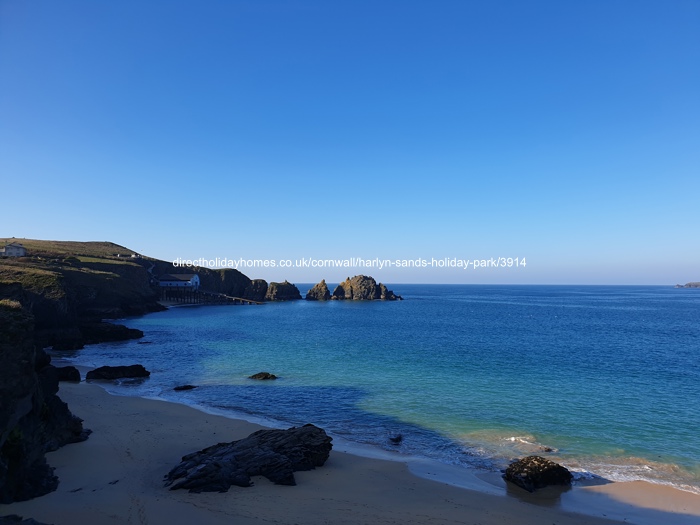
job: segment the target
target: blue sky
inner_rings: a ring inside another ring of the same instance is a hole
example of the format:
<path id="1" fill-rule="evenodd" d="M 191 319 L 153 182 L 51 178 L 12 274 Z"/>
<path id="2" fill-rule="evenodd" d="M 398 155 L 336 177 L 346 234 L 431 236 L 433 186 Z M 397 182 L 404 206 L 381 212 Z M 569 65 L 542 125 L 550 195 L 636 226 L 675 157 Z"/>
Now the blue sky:
<path id="1" fill-rule="evenodd" d="M 199 2 L 122 0 L 118 2 L 0 0 L 0 171 L 3 206 L 0 235 L 44 239 L 109 240 L 161 259 L 212 257 L 285 259 L 358 257 L 391 259 L 527 257 L 527 268 L 515 270 L 384 269 L 370 273 L 386 282 L 672 284 L 700 279 L 700 204 L 700 1 L 596 0 L 581 2 L 543 1 L 207 1 Z M 361 270 L 260 269 L 244 273 L 269 280 L 336 281 Z"/>

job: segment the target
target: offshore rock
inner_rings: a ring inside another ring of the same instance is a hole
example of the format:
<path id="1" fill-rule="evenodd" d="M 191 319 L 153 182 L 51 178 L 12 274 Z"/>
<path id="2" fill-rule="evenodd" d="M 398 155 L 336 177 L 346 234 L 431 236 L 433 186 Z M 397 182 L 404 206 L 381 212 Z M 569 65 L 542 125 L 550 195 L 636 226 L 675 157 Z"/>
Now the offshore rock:
<path id="1" fill-rule="evenodd" d="M 261 380 L 272 380 L 277 379 L 277 376 L 268 372 L 260 372 L 253 375 L 249 376 L 250 379 Z"/>
<path id="2" fill-rule="evenodd" d="M 558 464 L 539 456 L 529 456 L 511 463 L 507 468 L 503 477 L 530 492 L 534 492 L 537 489 L 552 485 L 570 485 L 573 477 L 569 470 Z"/>
<path id="3" fill-rule="evenodd" d="M 188 384 L 187 385 L 183 385 L 177 386 L 172 389 L 175 391 L 186 391 L 191 390 L 197 388 L 197 386 Z"/>
<path id="4" fill-rule="evenodd" d="M 352 278 L 347 278 L 344 282 L 339 284 L 333 292 L 332 299 L 337 300 L 401 300 L 402 297 L 396 295 L 381 283 L 377 284 L 373 277 L 359 275 Z"/>
<path id="5" fill-rule="evenodd" d="M 181 463 L 170 471 L 165 477 L 165 486 L 171 489 L 187 489 L 191 492 L 226 492 L 232 485 L 247 487 L 252 485 L 251 476 L 262 475 L 274 483 L 284 485 L 295 485 L 294 471 L 310 470 L 323 465 L 328 458 L 332 447 L 332 438 L 327 435 L 324 430 L 308 423 L 302 427 L 295 427 L 285 430 L 260 430 L 243 439 L 229 443 L 220 443 L 183 457 Z"/>
<path id="6" fill-rule="evenodd" d="M 320 282 L 312 287 L 307 293 L 305 299 L 308 300 L 312 300 L 325 301 L 330 300 L 331 296 L 330 292 L 326 283 L 325 279 Z"/>
<path id="7" fill-rule="evenodd" d="M 81 377 L 80 373 L 76 367 L 72 366 L 66 366 L 62 367 L 55 367 L 57 372 L 58 382 L 81 382 Z"/>
<path id="8" fill-rule="evenodd" d="M 15 301 L 2 300 L 0 304 L 0 404 L 0 504 L 27 500 L 55 490 L 58 484 L 58 479 L 44 457 L 46 452 L 55 450 L 64 445 L 86 439 L 89 432 L 82 427 L 82 420 L 74 416 L 63 401 L 56 394 L 58 390 L 58 372 L 50 363 L 50 358 L 41 350 L 35 348 L 34 331 L 34 316 Z"/>
<path id="9" fill-rule="evenodd" d="M 298 300 L 302 299 L 301 295 L 297 287 L 293 284 L 285 280 L 283 283 L 270 282 L 265 297 L 265 301 L 281 301 Z"/>
<path id="10" fill-rule="evenodd" d="M 151 373 L 139 364 L 133 364 L 135 365 L 123 366 L 103 366 L 87 372 L 86 381 L 99 379 L 106 380 L 111 380 L 125 378 L 134 378 L 149 377 Z"/>

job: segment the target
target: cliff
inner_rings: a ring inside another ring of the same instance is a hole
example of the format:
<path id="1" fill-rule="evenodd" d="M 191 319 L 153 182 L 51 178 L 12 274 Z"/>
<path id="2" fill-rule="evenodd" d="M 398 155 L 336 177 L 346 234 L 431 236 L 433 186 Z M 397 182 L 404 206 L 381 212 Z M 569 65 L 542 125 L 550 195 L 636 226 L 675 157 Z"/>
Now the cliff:
<path id="1" fill-rule="evenodd" d="M 0 306 L 0 369 L 2 377 L 0 383 L 0 503 L 26 500 L 55 490 L 59 482 L 45 458 L 45 453 L 57 449 L 65 444 L 85 440 L 89 431 L 83 431 L 81 420 L 71 414 L 66 404 L 58 398 L 58 373 L 50 363 L 50 359 L 42 350 L 35 348 L 33 315 L 15 301 L 1 300 Z"/>
<path id="2" fill-rule="evenodd" d="M 359 275 L 352 278 L 348 278 L 337 286 L 333 292 L 332 299 L 337 300 L 401 300 L 402 297 L 396 295 L 381 283 L 377 284 L 375 280 L 371 277 Z"/>
<path id="3" fill-rule="evenodd" d="M 88 343 L 114 339 L 113 326 L 99 321 L 146 313 L 163 309 L 157 302 L 158 294 L 152 287 L 149 273 L 142 265 L 127 259 L 123 260 L 80 256 L 63 256 L 43 254 L 19 259 L 9 258 L 0 260 L 0 298 L 17 301 L 34 315 L 37 341 L 40 346 L 54 346 L 67 349 L 79 348 Z M 124 332 L 124 337 L 135 337 L 142 335 L 134 332 Z M 110 335 L 100 336 L 101 331 Z"/>

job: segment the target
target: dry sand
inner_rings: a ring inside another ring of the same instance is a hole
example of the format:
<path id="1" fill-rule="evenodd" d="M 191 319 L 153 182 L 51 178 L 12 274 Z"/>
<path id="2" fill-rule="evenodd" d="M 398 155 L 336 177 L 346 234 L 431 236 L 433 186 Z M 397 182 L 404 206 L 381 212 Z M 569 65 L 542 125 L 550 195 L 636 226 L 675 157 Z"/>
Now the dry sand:
<path id="1" fill-rule="evenodd" d="M 0 515 L 17 514 L 57 525 L 81 523 L 100 524 L 333 524 L 548 524 L 564 525 L 613 523 L 600 516 L 613 516 L 627 523 L 700 523 L 700 496 L 646 484 L 615 483 L 602 486 L 540 493 L 532 496 L 516 487 L 507 488 L 498 476 L 475 476 L 459 469 L 416 461 L 411 464 L 412 471 L 483 491 L 470 490 L 413 475 L 405 463 L 355 456 L 334 450 L 325 466 L 312 471 L 296 473 L 297 486 L 277 486 L 260 477 L 251 488 L 232 487 L 227 493 L 191 494 L 183 490 L 171 491 L 164 488 L 162 478 L 186 454 L 219 442 L 237 440 L 262 427 L 251 423 L 208 414 L 189 407 L 168 402 L 110 395 L 97 385 L 62 383 L 60 395 L 93 432 L 86 442 L 66 446 L 47 457 L 60 479 L 58 491 L 30 501 L 0 506 Z"/>

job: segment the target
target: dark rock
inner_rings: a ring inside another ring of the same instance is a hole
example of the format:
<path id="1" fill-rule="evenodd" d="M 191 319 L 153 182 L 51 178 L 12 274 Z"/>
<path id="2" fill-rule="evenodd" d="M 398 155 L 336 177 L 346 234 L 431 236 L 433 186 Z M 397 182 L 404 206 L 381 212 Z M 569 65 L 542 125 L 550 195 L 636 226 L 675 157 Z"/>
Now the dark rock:
<path id="1" fill-rule="evenodd" d="M 389 436 L 389 440 L 392 444 L 399 445 L 403 440 L 403 435 L 401 434 L 397 434 L 395 435 Z"/>
<path id="2" fill-rule="evenodd" d="M 359 275 L 352 278 L 347 278 L 344 282 L 339 284 L 333 292 L 332 299 L 339 300 L 402 300 L 401 296 L 396 295 L 382 284 L 377 284 L 375 280 L 371 277 Z"/>
<path id="3" fill-rule="evenodd" d="M 0 516 L 0 525 L 49 525 L 42 522 L 39 522 L 31 518 L 23 519 L 23 517 L 16 515 L 8 515 L 4 516 Z"/>
<path id="4" fill-rule="evenodd" d="M 34 319 L 31 313 L 14 301 L 0 301 L 0 405 L 0 504 L 27 500 L 55 490 L 58 484 L 58 479 L 46 461 L 45 454 L 66 444 L 86 439 L 89 431 L 83 430 L 81 420 L 72 414 L 58 396 L 58 371 L 50 364 L 50 357 L 42 350 L 35 348 L 34 331 Z"/>
<path id="5" fill-rule="evenodd" d="M 503 477 L 507 480 L 531 492 L 537 489 L 552 485 L 570 485 L 573 477 L 571 473 L 565 467 L 539 456 L 529 456 L 511 463 L 507 468 Z"/>
<path id="6" fill-rule="evenodd" d="M 270 282 L 265 297 L 265 301 L 281 301 L 298 300 L 302 299 L 301 295 L 297 287 L 293 284 L 285 280 L 283 283 Z"/>
<path id="7" fill-rule="evenodd" d="M 315 285 L 307 292 L 306 296 L 306 300 L 312 300 L 325 301 L 330 300 L 331 296 L 330 292 L 324 279 L 321 282 Z"/>
<path id="8" fill-rule="evenodd" d="M 182 385 L 174 387 L 173 391 L 184 391 L 191 390 L 197 388 L 197 386 L 191 385 L 187 384 L 189 385 Z"/>
<path id="9" fill-rule="evenodd" d="M 86 381 L 98 379 L 109 380 L 124 378 L 137 378 L 150 376 L 150 372 L 145 369 L 141 364 L 134 364 L 136 365 L 122 366 L 103 366 L 88 372 L 86 376 Z"/>
<path id="10" fill-rule="evenodd" d="M 76 367 L 70 366 L 66 366 L 64 367 L 55 367 L 57 372 L 59 382 L 65 381 L 68 382 L 81 382 L 81 377 L 80 373 Z"/>
<path id="11" fill-rule="evenodd" d="M 250 300 L 257 301 L 261 302 L 265 300 L 268 289 L 268 284 L 265 280 L 259 279 L 253 279 L 250 283 L 245 289 L 243 297 Z"/>
<path id="12" fill-rule="evenodd" d="M 144 335 L 142 331 L 137 329 L 128 328 L 122 325 L 105 322 L 93 322 L 91 323 L 84 323 L 80 325 L 80 330 L 83 336 L 85 344 L 93 344 L 103 342 L 107 342 L 120 341 L 140 338 Z"/>
<path id="13" fill-rule="evenodd" d="M 249 376 L 250 379 L 261 380 L 272 380 L 277 379 L 277 376 L 268 372 L 260 372 L 253 375 Z"/>
<path id="14" fill-rule="evenodd" d="M 321 428 L 308 424 L 302 427 L 296 427 L 285 430 L 260 430 L 243 439 L 229 443 L 221 443 L 183 457 L 182 462 L 165 476 L 165 486 L 173 490 L 182 488 L 194 492 L 226 492 L 232 485 L 247 487 L 252 485 L 251 476 L 262 475 L 274 483 L 284 485 L 295 485 L 294 471 L 310 470 L 323 465 L 328 458 L 332 447 L 332 439 Z"/>

